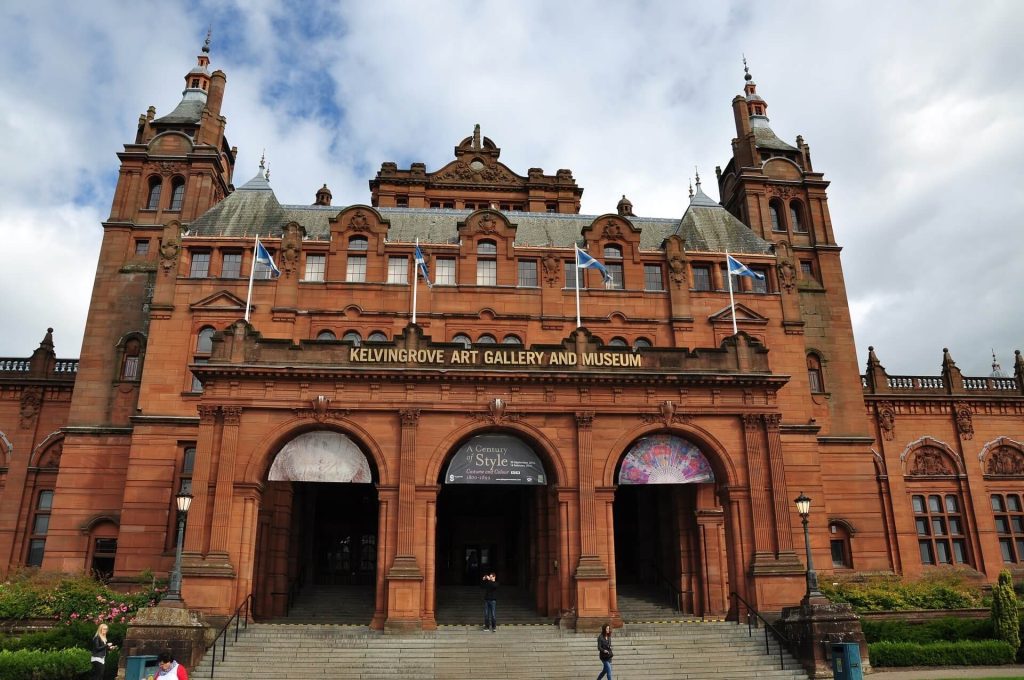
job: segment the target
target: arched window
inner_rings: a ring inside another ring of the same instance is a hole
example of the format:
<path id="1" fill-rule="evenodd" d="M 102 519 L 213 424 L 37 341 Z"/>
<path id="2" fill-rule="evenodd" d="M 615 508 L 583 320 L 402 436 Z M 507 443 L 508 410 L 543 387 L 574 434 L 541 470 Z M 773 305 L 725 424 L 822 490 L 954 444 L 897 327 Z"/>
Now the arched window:
<path id="1" fill-rule="evenodd" d="M 635 340 L 633 344 L 634 349 L 648 348 L 652 347 L 652 343 L 646 338 L 640 337 Z"/>
<path id="2" fill-rule="evenodd" d="M 604 246 L 603 252 L 603 256 L 606 260 L 610 259 L 615 260 L 622 260 L 622 249 L 617 245 L 609 244 Z"/>
<path id="3" fill-rule="evenodd" d="M 478 243 L 477 250 L 477 255 L 497 255 L 497 250 L 496 244 L 494 241 L 486 240 L 482 240 Z"/>
<path id="4" fill-rule="evenodd" d="M 470 337 L 464 334 L 456 334 L 452 339 L 452 343 L 460 343 L 467 349 L 471 347 L 472 341 Z"/>
<path id="5" fill-rule="evenodd" d="M 802 218 L 803 211 L 800 202 L 795 200 L 790 202 L 790 220 L 793 231 L 798 232 L 806 232 L 807 228 Z"/>
<path id="6" fill-rule="evenodd" d="M 197 335 L 195 355 L 193 358 L 193 363 L 198 364 L 206 364 L 209 360 L 209 356 L 212 352 L 212 339 L 217 329 L 208 326 L 201 329 Z M 203 387 L 201 381 L 193 374 L 191 392 L 203 392 Z"/>
<path id="7" fill-rule="evenodd" d="M 125 343 L 122 361 L 120 376 L 121 380 L 128 381 L 137 381 L 140 376 L 140 366 L 141 344 L 138 339 L 130 339 Z"/>
<path id="8" fill-rule="evenodd" d="M 336 340 L 336 336 L 334 332 L 330 330 L 322 330 L 317 334 L 316 339 L 319 340 Z"/>
<path id="9" fill-rule="evenodd" d="M 181 211 L 184 196 L 185 182 L 184 178 L 179 177 L 175 177 L 172 182 L 172 194 L 169 209 L 171 211 Z"/>
<path id="10" fill-rule="evenodd" d="M 380 331 L 374 331 L 368 336 L 367 341 L 370 342 L 387 342 L 387 338 L 386 334 Z"/>
<path id="11" fill-rule="evenodd" d="M 508 334 L 502 339 L 502 344 L 511 345 L 522 345 L 522 341 L 517 335 L 513 334 Z"/>
<path id="12" fill-rule="evenodd" d="M 496 344 L 496 339 L 493 335 L 489 334 L 483 334 L 477 339 L 478 344 Z"/>
<path id="13" fill-rule="evenodd" d="M 614 337 L 609 341 L 609 346 L 614 347 L 628 347 L 629 345 L 625 339 L 621 337 Z"/>
<path id="14" fill-rule="evenodd" d="M 807 354 L 807 366 L 810 389 L 811 393 L 821 393 L 825 392 L 820 356 L 813 353 Z"/>
<path id="15" fill-rule="evenodd" d="M 780 204 L 776 201 L 769 202 L 769 211 L 772 231 L 785 231 L 785 226 L 782 220 L 780 212 Z"/>
<path id="16" fill-rule="evenodd" d="M 146 208 L 150 210 L 155 210 L 159 209 L 162 189 L 162 179 L 158 176 L 154 176 L 149 181 L 149 188 Z"/>
<path id="17" fill-rule="evenodd" d="M 54 490 L 39 490 L 29 526 L 29 545 L 25 565 L 37 567 L 42 565 L 54 494 Z"/>
<path id="18" fill-rule="evenodd" d="M 368 251 L 368 239 L 363 236 L 353 236 L 349 239 L 348 246 L 348 250 L 363 251 Z"/>
<path id="19" fill-rule="evenodd" d="M 201 329 L 198 334 L 197 338 L 196 349 L 196 354 L 210 354 L 212 351 L 212 340 L 216 330 L 212 327 L 207 326 Z"/>
<path id="20" fill-rule="evenodd" d="M 345 333 L 342 337 L 342 341 L 349 342 L 358 348 L 361 345 L 362 341 L 361 335 L 356 331 L 352 330 Z"/>

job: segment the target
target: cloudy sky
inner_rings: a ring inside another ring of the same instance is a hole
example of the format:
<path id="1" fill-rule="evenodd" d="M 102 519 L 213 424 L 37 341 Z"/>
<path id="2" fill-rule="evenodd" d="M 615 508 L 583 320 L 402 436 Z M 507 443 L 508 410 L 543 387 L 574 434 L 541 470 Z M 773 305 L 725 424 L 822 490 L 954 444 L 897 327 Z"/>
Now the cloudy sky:
<path id="1" fill-rule="evenodd" d="M 425 162 L 429 171 L 442 166 L 476 122 L 502 149 L 502 161 L 521 175 L 530 167 L 571 168 L 584 193 L 582 213 L 604 214 L 626 193 L 642 216 L 679 217 L 687 204 L 687 181 L 699 166 L 707 193 L 717 198 L 713 168 L 727 163 L 735 130 L 729 101 L 743 89 L 741 54 L 745 53 L 777 135 L 791 142 L 801 133 L 810 145 L 815 165 L 831 181 L 829 206 L 843 258 L 861 365 L 871 344 L 890 374 L 936 374 L 946 345 L 966 375 L 988 374 L 993 348 L 1005 369 L 1012 370 L 1013 349 L 1024 349 L 1020 293 L 1024 262 L 1024 193 L 1018 156 L 1024 148 L 1024 80 L 1018 47 L 1024 16 L 1022 2 L 618 2 L 416 2 L 185 2 L 11 2 L 0 5 L 0 237 L 6 257 L 0 271 L 0 357 L 28 356 L 52 325 L 59 357 L 78 357 L 101 234 L 117 177 L 117 150 L 133 138 L 138 116 L 152 103 L 160 116 L 174 108 L 209 24 L 213 26 L 212 66 L 227 72 L 228 139 L 240 149 L 236 185 L 252 177 L 265 148 L 276 193 L 283 203 L 310 203 L 322 182 L 332 187 L 335 205 L 369 201 L 368 182 L 383 161 Z"/>

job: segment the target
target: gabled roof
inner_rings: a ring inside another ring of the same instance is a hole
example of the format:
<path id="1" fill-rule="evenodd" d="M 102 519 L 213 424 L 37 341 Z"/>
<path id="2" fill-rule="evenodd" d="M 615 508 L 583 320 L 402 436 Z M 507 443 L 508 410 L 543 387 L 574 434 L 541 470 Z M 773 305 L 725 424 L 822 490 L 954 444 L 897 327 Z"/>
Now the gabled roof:
<path id="1" fill-rule="evenodd" d="M 698 181 L 695 192 L 688 207 L 674 232 L 684 239 L 686 251 L 721 252 L 759 254 L 771 252 L 772 244 L 759 237 L 718 203 L 703 193 Z"/>

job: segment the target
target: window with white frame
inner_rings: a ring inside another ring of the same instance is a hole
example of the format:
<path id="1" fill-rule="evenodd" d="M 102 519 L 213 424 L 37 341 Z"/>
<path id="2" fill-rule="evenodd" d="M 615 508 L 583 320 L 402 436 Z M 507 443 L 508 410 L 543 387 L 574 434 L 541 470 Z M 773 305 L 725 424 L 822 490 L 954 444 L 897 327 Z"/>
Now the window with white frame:
<path id="1" fill-rule="evenodd" d="M 392 284 L 408 284 L 408 258 L 404 256 L 389 256 L 388 261 L 388 268 L 387 283 Z"/>
<path id="2" fill-rule="evenodd" d="M 434 285 L 445 285 L 452 286 L 456 285 L 456 262 L 455 258 L 443 257 L 436 257 L 434 260 Z"/>
<path id="3" fill-rule="evenodd" d="M 323 254 L 306 254 L 306 261 L 305 271 L 303 279 L 307 281 L 323 281 L 325 276 L 325 270 L 326 256 Z"/>

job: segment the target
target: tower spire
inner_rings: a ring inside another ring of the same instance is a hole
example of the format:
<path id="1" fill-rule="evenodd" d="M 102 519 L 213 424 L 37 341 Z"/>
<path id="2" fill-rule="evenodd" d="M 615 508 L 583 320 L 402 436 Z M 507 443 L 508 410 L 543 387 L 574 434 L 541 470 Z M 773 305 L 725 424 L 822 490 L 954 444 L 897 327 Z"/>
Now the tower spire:
<path id="1" fill-rule="evenodd" d="M 209 55 L 210 49 L 211 38 L 212 32 L 212 23 L 209 28 L 202 48 L 202 52 Z"/>

